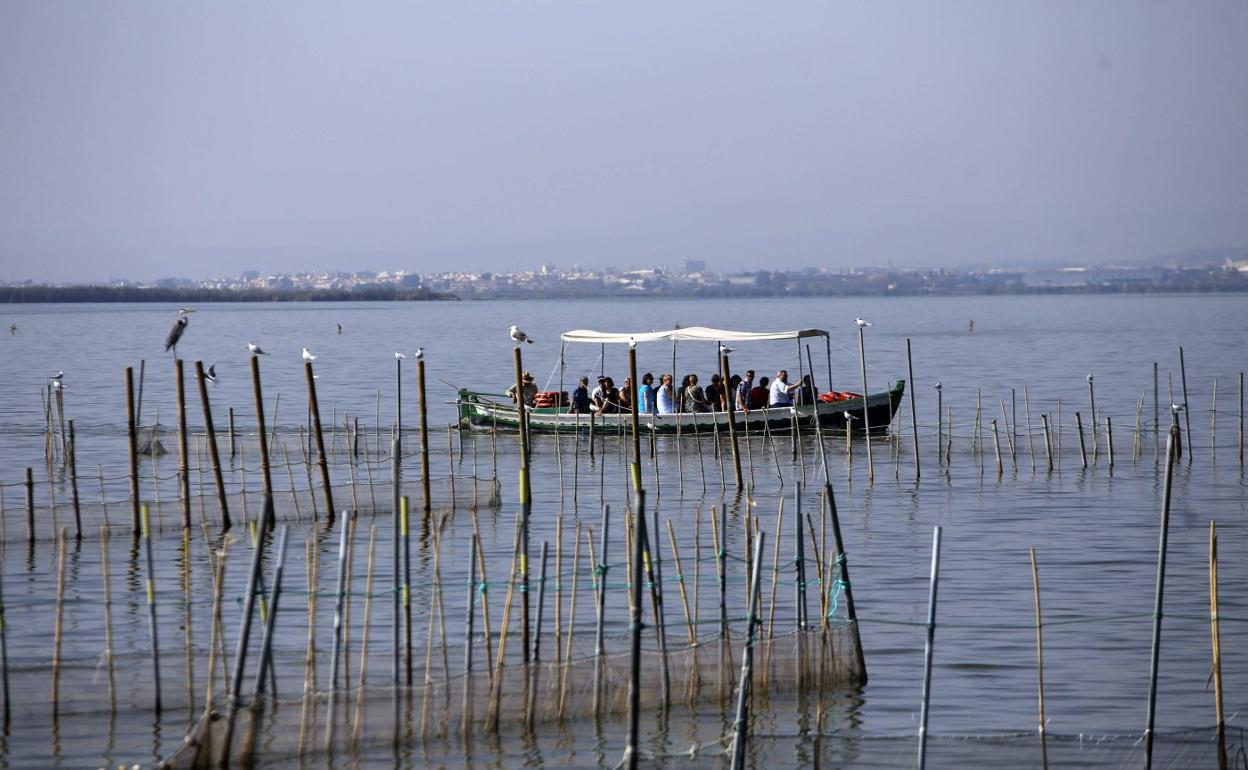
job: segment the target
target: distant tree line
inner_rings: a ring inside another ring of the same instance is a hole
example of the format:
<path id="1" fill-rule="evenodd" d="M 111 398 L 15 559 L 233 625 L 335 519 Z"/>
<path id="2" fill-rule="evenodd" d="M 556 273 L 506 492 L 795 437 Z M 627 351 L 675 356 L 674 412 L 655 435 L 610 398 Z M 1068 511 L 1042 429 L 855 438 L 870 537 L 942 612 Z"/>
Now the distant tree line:
<path id="1" fill-rule="evenodd" d="M 183 304 L 221 302 L 275 302 L 408 301 L 457 300 L 456 295 L 437 292 L 422 288 L 407 288 L 385 285 L 363 285 L 347 289 L 220 289 L 187 287 L 169 288 L 154 287 L 56 286 L 31 286 L 0 287 L 0 303 L 65 303 L 162 302 Z"/>

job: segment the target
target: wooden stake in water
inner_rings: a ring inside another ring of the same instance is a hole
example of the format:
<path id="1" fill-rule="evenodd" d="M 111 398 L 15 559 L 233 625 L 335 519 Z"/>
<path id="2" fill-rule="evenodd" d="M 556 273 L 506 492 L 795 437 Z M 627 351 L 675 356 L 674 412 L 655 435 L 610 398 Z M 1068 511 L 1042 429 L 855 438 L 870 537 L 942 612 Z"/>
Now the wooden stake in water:
<path id="1" fill-rule="evenodd" d="M 1145 752 L 1145 769 L 1149 770 L 1152 765 L 1152 755 L 1159 660 L 1161 628 L 1169 522 L 1173 472 L 1175 463 L 1178 431 L 1177 412 L 1174 412 L 1167 442 L 1167 461 L 1163 485 L 1157 570 L 1150 663 L 1150 672 L 1146 729 L 1144 734 Z"/>
<path id="2" fill-rule="evenodd" d="M 862 396 L 864 433 L 866 440 L 868 467 L 868 482 L 873 484 L 874 478 L 871 439 L 871 430 L 868 403 L 869 393 L 867 381 L 867 374 L 865 354 L 864 324 L 859 324 L 860 357 L 863 392 Z"/>
<path id="3" fill-rule="evenodd" d="M 919 770 L 924 770 L 926 759 L 927 731 L 931 684 L 932 662 L 934 643 L 941 534 L 941 526 L 934 527 L 929 592 L 929 604 L 926 628 L 924 660 L 924 673 L 919 731 L 919 742 L 918 765 Z"/>
<path id="4" fill-rule="evenodd" d="M 1048 765 L 1044 686 L 1043 642 L 1041 604 L 1037 563 L 1035 547 L 1031 547 L 1030 556 L 1032 569 L 1037 653 L 1038 696 L 1039 719 L 1038 728 L 1042 753 L 1043 769 L 1047 770 Z"/>
<path id="5" fill-rule="evenodd" d="M 258 356 L 253 354 L 251 358 L 251 370 L 257 420 L 258 438 L 264 495 L 270 499 L 273 495 L 273 491 L 269 459 L 267 435 Z"/>
<path id="6" fill-rule="evenodd" d="M 915 401 L 915 386 L 912 361 L 910 338 L 906 338 L 907 367 L 911 414 L 914 451 L 915 474 L 916 482 L 921 476 L 919 442 L 917 424 L 917 413 Z M 864 398 L 868 395 L 864 391 Z"/>
<path id="7" fill-rule="evenodd" d="M 1094 463 L 1099 450 L 1097 424 L 1098 423 L 1095 405 L 1094 390 L 1094 379 L 1092 374 L 1087 374 L 1087 380 L 1089 392 L 1090 416 L 1092 424 L 1092 443 Z"/>
<path id="8" fill-rule="evenodd" d="M 1049 431 L 1047 414 L 1041 414 L 1042 428 L 1046 453 L 1047 467 L 1048 471 L 1052 473 L 1053 467 L 1053 461 L 1052 450 Z"/>
<path id="9" fill-rule="evenodd" d="M 1212 676 L 1214 684 L 1215 706 L 1215 715 L 1218 733 L 1218 746 L 1219 770 L 1226 770 L 1227 764 L 1225 734 L 1225 722 L 1223 710 L 1223 693 L 1220 650 L 1217 548 L 1216 523 L 1210 520 L 1209 543 L 1210 619 L 1211 623 L 1212 663 Z"/>
<path id="10" fill-rule="evenodd" d="M 1182 386 L 1184 414 L 1186 433 L 1186 439 L 1188 450 L 1188 463 L 1191 464 L 1194 453 L 1191 449 L 1193 437 L 1190 422 L 1190 415 L 1191 411 L 1187 385 L 1184 352 L 1183 347 L 1180 345 L 1179 350 L 1181 381 Z"/>
<path id="11" fill-rule="evenodd" d="M 476 570 L 476 562 L 479 545 L 477 536 L 474 532 L 471 536 L 468 558 L 468 566 L 467 597 L 465 613 L 465 626 L 461 715 L 461 730 L 465 737 L 470 733 L 471 720 L 472 644 L 475 599 L 477 591 Z"/>
<path id="12" fill-rule="evenodd" d="M 4 703 L 3 710 L 3 729 L 7 733 L 11 720 L 11 695 L 9 681 L 9 672 L 7 650 L 7 632 L 5 616 L 5 607 L 3 597 L 3 570 L 0 568 L 0 688 L 3 692 Z M 111 624 L 109 625 L 109 635 L 111 639 Z M 109 660 L 111 673 L 111 654 Z"/>
<path id="13" fill-rule="evenodd" d="M 328 525 L 332 526 L 335 518 L 335 511 L 330 477 L 325 449 L 312 363 L 304 362 L 305 376 L 313 420 L 313 430 L 316 442 L 317 452 L 317 461 L 321 474 L 324 502 Z M 370 482 L 370 491 L 372 486 Z"/>
<path id="14" fill-rule="evenodd" d="M 1112 422 L 1110 416 L 1105 416 L 1106 426 L 1106 431 L 1108 458 L 1108 466 L 1111 470 L 1114 466 L 1114 453 L 1112 427 Z"/>
<path id="15" fill-rule="evenodd" d="M 1003 473 L 1003 466 L 997 421 L 994 418 L 991 422 L 991 428 L 992 432 L 997 470 L 1000 477 Z"/>
<path id="16" fill-rule="evenodd" d="M 1029 455 L 1031 462 L 1032 471 L 1035 472 L 1034 432 L 1031 418 L 1028 386 L 1024 385 L 1024 396 L 1029 448 Z"/>
<path id="17" fill-rule="evenodd" d="M 425 380 L 425 363 L 422 357 L 417 359 L 417 381 L 419 401 L 419 420 L 421 451 L 421 470 L 422 510 L 426 516 L 431 512 L 431 498 L 429 474 L 429 452 L 426 385 Z"/>
<path id="18" fill-rule="evenodd" d="M 753 679 L 754 648 L 760 626 L 759 610 L 761 562 L 766 532 L 760 532 L 755 543 L 752 566 L 749 571 L 750 577 L 749 599 L 747 605 L 747 623 L 742 668 L 738 690 L 738 698 L 731 750 L 731 769 L 740 770 L 745 766 L 746 745 L 748 740 L 749 708 L 752 699 Z"/>
<path id="19" fill-rule="evenodd" d="M 72 501 L 75 520 L 75 540 L 82 540 L 82 526 L 76 464 L 76 437 L 74 421 L 70 420 L 68 424 L 69 430 L 69 439 L 66 454 L 68 461 L 71 480 L 71 487 Z"/>
<path id="20" fill-rule="evenodd" d="M 721 368 L 722 386 L 725 390 L 725 399 L 727 410 L 727 418 L 736 489 L 740 490 L 744 488 L 742 469 L 735 424 L 735 404 L 736 396 L 735 392 L 726 392 L 731 390 L 730 364 L 728 355 L 721 352 Z M 657 532 L 655 538 L 657 544 L 658 536 Z"/>
<path id="21" fill-rule="evenodd" d="M 601 521 L 599 563 L 594 566 L 594 589 L 597 595 L 596 610 L 595 658 L 594 681 L 594 713 L 596 718 L 600 713 L 602 694 L 602 670 L 605 656 L 604 637 L 604 625 L 606 586 L 609 519 L 610 506 L 604 504 Z M 593 557 L 591 552 L 591 562 Z"/>
<path id="22" fill-rule="evenodd" d="M 628 726 L 625 761 L 629 770 L 637 770 L 639 758 L 639 735 L 641 684 L 641 638 L 643 626 L 641 605 L 644 544 L 646 539 L 645 490 L 635 490 L 637 509 L 633 552 L 631 556 L 633 580 L 630 588 L 631 598 L 630 625 L 631 636 L 630 647 L 630 674 Z"/>
<path id="23" fill-rule="evenodd" d="M 258 586 L 260 581 L 264 542 L 263 535 L 271 524 L 273 515 L 273 501 L 271 497 L 266 497 L 263 506 L 257 531 L 259 535 L 252 556 L 248 579 L 243 600 L 243 608 L 229 692 L 230 705 L 222 751 L 221 765 L 227 767 L 237 712 L 241 705 L 241 690 Z"/>
<path id="24" fill-rule="evenodd" d="M 1085 450 L 1083 426 L 1080 413 L 1076 410 L 1075 416 L 1082 466 L 1085 470 L 1088 466 L 1087 455 Z"/>
<path id="25" fill-rule="evenodd" d="M 179 450 L 179 494 L 183 515 L 183 529 L 189 529 L 191 525 L 191 502 L 189 460 L 183 364 L 180 358 L 175 360 L 175 378 L 179 434 L 178 438 Z"/>
<path id="26" fill-rule="evenodd" d="M 132 530 L 135 535 L 139 534 L 141 530 L 140 493 L 138 472 L 137 421 L 135 407 L 133 384 L 133 370 L 128 366 L 125 370 L 125 378 L 127 413 L 127 427 L 131 497 L 132 521 Z M 33 524 L 30 532 L 33 539 Z"/>

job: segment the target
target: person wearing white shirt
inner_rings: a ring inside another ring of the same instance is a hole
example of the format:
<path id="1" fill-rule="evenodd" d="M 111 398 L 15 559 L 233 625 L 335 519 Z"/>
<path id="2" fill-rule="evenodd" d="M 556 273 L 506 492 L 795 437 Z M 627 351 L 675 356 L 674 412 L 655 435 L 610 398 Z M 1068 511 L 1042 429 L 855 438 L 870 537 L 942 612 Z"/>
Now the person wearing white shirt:
<path id="1" fill-rule="evenodd" d="M 780 370 L 777 374 L 770 387 L 768 403 L 769 407 L 788 407 L 792 405 L 792 394 L 800 385 L 800 383 L 788 384 L 787 379 L 788 375 L 786 370 Z"/>

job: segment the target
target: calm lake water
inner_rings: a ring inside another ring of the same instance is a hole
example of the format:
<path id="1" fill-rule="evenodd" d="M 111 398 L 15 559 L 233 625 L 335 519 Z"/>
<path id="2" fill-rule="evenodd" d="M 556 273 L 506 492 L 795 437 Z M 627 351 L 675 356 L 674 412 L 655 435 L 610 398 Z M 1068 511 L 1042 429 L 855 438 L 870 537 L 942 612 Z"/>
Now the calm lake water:
<path id="1" fill-rule="evenodd" d="M 1045 617 L 1046 710 L 1051 734 L 1141 733 L 1144 729 L 1168 404 L 1184 400 L 1178 348 L 1186 363 L 1185 453 L 1174 474 L 1157 715 L 1159 731 L 1213 725 L 1208 592 L 1208 522 L 1218 521 L 1225 711 L 1234 726 L 1248 706 L 1248 498 L 1241 456 L 1241 372 L 1248 367 L 1248 296 L 1101 296 L 762 300 L 198 305 L 178 351 L 187 364 L 190 429 L 203 430 L 192 362 L 216 363 L 218 382 L 210 392 L 219 433 L 233 407 L 242 453 L 226 463 L 231 492 L 246 488 L 251 519 L 259 508 L 255 419 L 246 342 L 261 345 L 266 415 L 296 467 L 273 470 L 279 493 L 309 487 L 298 431 L 308 423 L 301 347 L 316 352 L 321 417 L 338 423 L 331 445 L 337 507 L 363 509 L 352 578 L 363 586 L 369 523 L 378 525 L 378 576 L 390 575 L 387 439 L 395 416 L 395 350 L 426 349 L 435 501 L 460 500 L 443 533 L 440 573 L 448 588 L 447 632 L 458 661 L 473 493 L 483 502 L 497 476 L 501 502 L 478 507 L 491 581 L 505 582 L 516 509 L 516 436 L 450 433 L 456 384 L 502 391 L 514 374 L 507 326 L 517 323 L 538 342 L 524 348 L 525 366 L 545 390 L 558 388 L 561 330 L 647 331 L 694 325 L 749 330 L 828 328 L 832 346 L 811 345 L 817 385 L 841 390 L 862 390 L 856 315 L 872 321 L 864 339 L 870 392 L 907 378 L 906 339 L 912 344 L 922 481 L 916 483 L 909 394 L 887 437 L 873 441 L 874 483 L 869 483 L 863 441 L 847 457 L 844 436 L 825 436 L 823 448 L 839 505 L 870 680 L 837 703 L 829 719 L 836 729 L 865 737 L 914 735 L 918 724 L 933 526 L 944 529 L 930 729 L 935 734 L 979 735 L 1036 729 L 1035 611 L 1028 548 L 1037 549 Z M 4 766 L 147 764 L 175 749 L 203 697 L 212 589 L 208 552 L 222 543 L 215 524 L 203 535 L 197 498 L 192 535 L 184 553 L 178 505 L 173 361 L 161 346 L 177 308 L 155 305 L 12 305 L 0 308 L 0 330 L 18 326 L 0 340 L 0 482 L 4 483 L 3 573 L 10 666 L 14 670 L 13 723 L 0 746 Z M 749 447 L 755 491 L 748 500 L 723 487 L 708 435 L 701 463 L 693 439 L 659 439 L 656 462 L 644 454 L 646 485 L 690 553 L 698 519 L 704 560 L 697 608 L 709 618 L 715 611 L 708 510 L 723 501 L 732 511 L 726 550 L 741 555 L 746 511 L 772 536 L 778 502 L 806 478 L 805 510 L 817 511 L 822 472 L 817 436 L 805 435 L 798 463 L 784 437 L 775 451 L 758 436 Z M 567 437 L 535 439 L 533 550 L 554 538 L 559 513 L 568 543 L 575 524 L 598 526 L 602 502 L 624 508 L 628 442 L 609 436 L 593 461 Z M 142 562 L 130 539 L 123 369 L 146 359 L 142 415 L 172 454 L 141 463 L 142 499 L 158 506 L 155 557 L 167 705 L 159 719 L 150 710 L 150 648 Z M 622 722 L 565 727 L 543 744 L 512 737 L 397 757 L 362 755 L 365 764 L 616 765 L 623 747 Z M 278 503 L 291 526 L 285 601 L 277 628 L 278 690 L 285 698 L 301 692 L 306 635 L 305 540 L 320 554 L 319 590 L 331 591 L 339 529 L 310 521 L 311 498 L 296 516 L 288 494 Z M 48 485 L 42 392 L 56 371 L 64 371 L 65 417 L 75 422 L 86 538 L 75 545 L 69 486 L 58 460 Z M 100 495 L 107 501 L 114 652 L 122 708 L 111 710 L 105 684 Z M 59 714 L 50 721 L 49 689 L 56 610 L 57 526 L 69 526 Z M 643 726 L 652 750 L 678 750 L 719 737 L 723 714 L 718 708 L 688 718 L 684 730 Z M 405 493 L 419 496 L 414 363 L 402 365 Z M 563 383 L 602 368 L 619 382 L 626 375 L 626 348 L 568 347 Z M 798 370 L 795 343 L 743 345 L 733 356 L 734 370 Z M 248 550 L 240 540 L 226 572 L 225 638 L 232 658 Z M 390 612 L 387 595 L 374 606 L 369 682 L 388 683 Z M 796 739 L 761 741 L 752 760 L 772 767 L 805 766 L 810 747 Z M 373 462 L 354 466 L 358 491 L 352 500 L 341 422 L 358 419 Z M 777 704 L 762 715 L 763 732 L 799 736 L 806 729 L 798 706 Z M 676 372 L 714 372 L 713 345 L 681 344 Z M 27 544 L 22 477 L 28 465 L 36 477 L 36 541 Z M 951 465 L 938 463 L 937 390 L 952 419 Z M 672 348 L 639 348 L 640 371 L 670 371 Z M 414 584 L 428 587 L 434 565 L 426 537 L 413 554 Z M 1048 471 L 1040 414 L 1055 424 L 1056 468 Z M 1162 436 L 1154 434 L 1153 365 L 1158 363 Z M 592 597 L 578 604 L 578 636 L 592 630 Z M 1094 375 L 1098 435 L 1094 456 L 1087 375 Z M 192 470 L 192 489 L 205 492 L 212 520 L 211 475 Z M 1090 468 L 1082 468 L 1074 412 L 1083 418 Z M 331 600 L 316 609 L 322 644 L 330 633 Z M 791 576 L 776 607 L 791 626 Z M 1004 471 L 997 474 L 991 421 L 1000 431 Z M 612 562 L 624 552 L 622 526 L 612 529 Z M 622 633 L 628 620 L 622 611 L 608 618 L 608 633 Z M 1112 420 L 1115 465 L 1109 466 L 1105 418 Z M 191 607 L 190 678 L 186 667 L 186 607 Z M 739 612 L 744 593 L 738 573 L 730 593 Z M 431 591 L 417 590 L 418 615 L 428 610 Z M 668 624 L 684 617 L 669 597 Z"/>

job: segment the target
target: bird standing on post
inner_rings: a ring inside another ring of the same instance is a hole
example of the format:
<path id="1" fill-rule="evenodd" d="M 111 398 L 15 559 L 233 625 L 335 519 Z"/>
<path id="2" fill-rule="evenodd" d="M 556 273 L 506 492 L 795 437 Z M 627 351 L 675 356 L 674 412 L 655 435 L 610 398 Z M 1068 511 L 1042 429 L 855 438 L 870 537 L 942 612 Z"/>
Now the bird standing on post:
<path id="1" fill-rule="evenodd" d="M 518 344 L 523 343 L 532 344 L 534 341 L 524 332 L 514 325 L 512 325 L 509 330 L 510 338 Z"/>
<path id="2" fill-rule="evenodd" d="M 302 350 L 302 359 L 306 362 L 313 362 L 317 360 L 317 356 L 313 354 L 305 347 Z"/>
<path id="3" fill-rule="evenodd" d="M 871 323 L 859 317 L 855 319 L 856 323 L 859 327 L 869 326 L 873 325 Z"/>
<path id="4" fill-rule="evenodd" d="M 176 359 L 177 358 L 176 345 L 184 333 L 189 321 L 188 314 L 195 311 L 185 308 L 181 308 L 178 313 L 178 317 L 165 339 L 164 347 L 166 351 L 173 350 Z"/>
<path id="5" fill-rule="evenodd" d="M 250 342 L 246 344 L 248 348 L 251 353 L 257 355 L 269 355 L 264 351 L 257 345 Z"/>
<path id="6" fill-rule="evenodd" d="M 423 345 L 422 347 L 418 347 L 413 356 L 415 360 L 419 361 L 423 360 Z"/>
<path id="7" fill-rule="evenodd" d="M 401 352 L 397 351 L 393 354 L 396 360 L 401 360 L 406 359 L 406 355 Z"/>

